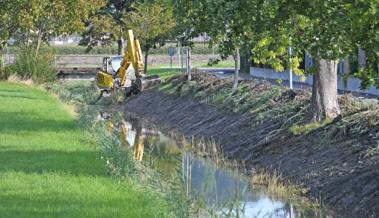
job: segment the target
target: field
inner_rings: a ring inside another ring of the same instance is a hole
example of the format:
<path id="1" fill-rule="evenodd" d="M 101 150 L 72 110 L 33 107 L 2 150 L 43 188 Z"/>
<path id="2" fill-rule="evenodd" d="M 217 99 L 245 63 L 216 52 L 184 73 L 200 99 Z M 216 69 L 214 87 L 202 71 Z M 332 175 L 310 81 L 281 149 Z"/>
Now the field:
<path id="1" fill-rule="evenodd" d="M 72 110 L 60 102 L 53 96 L 42 90 L 24 85 L 0 82 L 0 143 L 0 211 L 1 217 L 39 217 L 148 217 L 167 217 L 168 211 L 168 205 L 157 194 L 131 182 L 119 182 L 112 179 L 107 174 L 105 164 L 101 157 L 96 145 L 86 132 L 76 121 Z"/>

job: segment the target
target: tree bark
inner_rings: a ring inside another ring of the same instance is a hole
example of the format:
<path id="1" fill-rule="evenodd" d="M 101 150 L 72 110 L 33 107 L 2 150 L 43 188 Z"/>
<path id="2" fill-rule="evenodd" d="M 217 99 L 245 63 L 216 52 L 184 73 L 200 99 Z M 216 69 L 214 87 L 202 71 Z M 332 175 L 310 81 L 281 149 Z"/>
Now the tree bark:
<path id="1" fill-rule="evenodd" d="M 241 73 L 245 73 L 249 74 L 250 72 L 251 63 L 251 59 L 252 55 L 249 47 L 245 45 L 245 46 L 241 48 L 240 53 L 240 71 Z"/>
<path id="2" fill-rule="evenodd" d="M 42 36 L 43 36 L 42 32 L 39 32 L 38 35 L 37 41 L 37 45 L 35 53 L 35 59 L 36 59 L 39 53 L 40 48 L 41 46 L 42 40 Z"/>
<path id="3" fill-rule="evenodd" d="M 124 41 L 123 37 L 122 37 L 117 41 L 118 45 L 118 55 L 124 55 L 125 50 Z"/>
<path id="4" fill-rule="evenodd" d="M 144 74 L 147 74 L 147 66 L 148 62 L 147 64 L 148 61 L 149 49 L 147 49 L 145 50 L 144 63 Z"/>
<path id="5" fill-rule="evenodd" d="M 339 116 L 341 112 L 338 102 L 337 81 L 337 66 L 338 62 L 331 60 L 319 59 L 318 61 L 319 71 L 313 75 L 313 82 L 311 104 L 311 113 L 313 121 L 321 121 L 327 119 L 333 119 Z"/>
<path id="6" fill-rule="evenodd" d="M 238 81 L 240 66 L 240 52 L 238 47 L 235 51 L 235 54 L 233 56 L 235 64 L 235 71 L 233 81 L 232 93 L 234 93 L 237 89 L 238 85 Z"/>

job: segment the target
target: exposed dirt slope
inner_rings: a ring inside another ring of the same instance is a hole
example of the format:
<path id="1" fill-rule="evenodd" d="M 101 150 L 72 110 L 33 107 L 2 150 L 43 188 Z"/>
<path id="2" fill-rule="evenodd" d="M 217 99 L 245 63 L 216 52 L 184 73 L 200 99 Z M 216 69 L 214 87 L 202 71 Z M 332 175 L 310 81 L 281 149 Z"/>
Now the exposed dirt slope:
<path id="1" fill-rule="evenodd" d="M 246 82 L 241 85 L 239 91 L 232 96 L 227 93 L 230 87 L 230 81 L 221 80 L 205 75 L 195 75 L 192 83 L 185 82 L 184 76 L 175 77 L 161 86 L 159 90 L 147 91 L 134 98 L 130 99 L 125 106 L 127 110 L 156 120 L 189 136 L 199 136 L 218 140 L 226 156 L 244 162 L 247 166 L 257 168 L 267 168 L 278 170 L 291 179 L 298 182 L 309 189 L 309 197 L 320 199 L 328 205 L 338 206 L 342 217 L 379 217 L 379 211 L 379 107 L 364 103 L 347 96 L 343 96 L 339 99 L 343 112 L 342 118 L 322 124 L 316 124 L 306 125 L 306 116 L 309 103 L 309 91 L 293 91 L 272 86 L 264 83 Z"/>

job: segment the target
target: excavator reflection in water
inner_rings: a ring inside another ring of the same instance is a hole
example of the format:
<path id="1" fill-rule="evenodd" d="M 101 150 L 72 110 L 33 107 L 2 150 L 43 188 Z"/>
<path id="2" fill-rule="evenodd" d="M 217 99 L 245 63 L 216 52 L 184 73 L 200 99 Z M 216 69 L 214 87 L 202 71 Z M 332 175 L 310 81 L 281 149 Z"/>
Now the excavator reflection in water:
<path id="1" fill-rule="evenodd" d="M 134 159 L 141 162 L 144 156 L 144 152 L 147 148 L 147 153 L 150 159 L 150 166 L 155 165 L 165 166 L 164 168 L 176 166 L 171 162 L 179 160 L 175 157 L 180 154 L 180 150 L 177 146 L 177 144 L 171 141 L 165 136 L 160 133 L 160 131 L 155 130 L 152 128 L 144 128 L 140 120 L 129 116 L 125 116 L 117 121 L 114 121 L 109 118 L 111 118 L 110 113 L 104 112 L 100 112 L 99 118 L 106 121 L 109 131 L 113 131 L 117 132 L 120 141 L 122 145 L 131 150 Z M 155 161 L 152 159 L 159 159 L 159 161 Z"/>
<path id="2" fill-rule="evenodd" d="M 110 115 L 106 112 L 100 112 L 100 118 L 106 120 L 107 120 L 107 125 L 110 131 L 115 131 L 119 133 L 118 137 L 122 145 L 126 147 L 131 149 L 133 153 L 133 157 L 135 160 L 142 161 L 143 156 L 144 152 L 144 141 L 147 133 L 148 134 L 158 135 L 159 134 L 152 131 L 147 132 L 142 126 L 138 119 L 128 118 L 128 122 L 124 119 L 118 122 L 113 122 L 109 119 Z"/>

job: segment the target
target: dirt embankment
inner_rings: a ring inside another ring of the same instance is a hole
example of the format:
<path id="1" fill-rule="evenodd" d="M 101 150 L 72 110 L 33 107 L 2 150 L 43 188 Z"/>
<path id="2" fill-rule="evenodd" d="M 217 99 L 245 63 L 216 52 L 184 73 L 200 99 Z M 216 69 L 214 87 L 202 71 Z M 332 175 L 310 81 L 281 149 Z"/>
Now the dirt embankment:
<path id="1" fill-rule="evenodd" d="M 293 91 L 263 83 L 247 82 L 242 83 L 238 91 L 233 95 L 228 94 L 231 86 L 229 81 L 221 80 L 208 76 L 195 74 L 192 83 L 185 82 L 184 76 L 175 77 L 166 82 L 157 90 L 147 91 L 129 100 L 125 106 L 127 110 L 156 120 L 188 136 L 197 136 L 215 139 L 219 141 L 224 153 L 228 158 L 236 159 L 253 168 L 267 168 L 279 171 L 289 178 L 309 189 L 309 197 L 320 199 L 326 204 L 337 207 L 342 217 L 379 217 L 379 108 L 374 105 L 362 102 L 351 97 L 343 96 L 339 99 L 343 113 L 342 118 L 330 122 L 307 124 L 306 120 L 309 103 L 309 91 Z"/>

